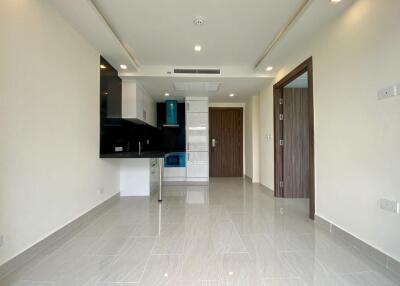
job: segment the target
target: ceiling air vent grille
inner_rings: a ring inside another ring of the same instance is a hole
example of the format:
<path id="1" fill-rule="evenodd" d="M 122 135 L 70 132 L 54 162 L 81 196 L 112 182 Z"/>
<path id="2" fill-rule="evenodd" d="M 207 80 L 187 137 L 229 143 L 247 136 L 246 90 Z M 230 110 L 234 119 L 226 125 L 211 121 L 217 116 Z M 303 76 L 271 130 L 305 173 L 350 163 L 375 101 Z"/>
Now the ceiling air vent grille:
<path id="1" fill-rule="evenodd" d="M 177 74 L 221 74 L 221 73 L 220 69 L 174 69 L 174 73 Z"/>

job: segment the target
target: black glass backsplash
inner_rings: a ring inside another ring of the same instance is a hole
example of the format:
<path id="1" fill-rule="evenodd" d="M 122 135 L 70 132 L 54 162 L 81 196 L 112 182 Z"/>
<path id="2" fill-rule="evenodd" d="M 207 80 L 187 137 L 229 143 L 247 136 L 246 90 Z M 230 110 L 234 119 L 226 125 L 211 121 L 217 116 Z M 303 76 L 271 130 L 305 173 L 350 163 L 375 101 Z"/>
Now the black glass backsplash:
<path id="1" fill-rule="evenodd" d="M 185 103 L 177 103 L 177 123 L 180 127 L 162 127 L 166 122 L 166 108 L 165 103 L 157 103 L 157 127 L 161 130 L 160 143 L 163 147 L 163 151 L 174 152 L 184 152 L 186 149 L 185 121 Z"/>

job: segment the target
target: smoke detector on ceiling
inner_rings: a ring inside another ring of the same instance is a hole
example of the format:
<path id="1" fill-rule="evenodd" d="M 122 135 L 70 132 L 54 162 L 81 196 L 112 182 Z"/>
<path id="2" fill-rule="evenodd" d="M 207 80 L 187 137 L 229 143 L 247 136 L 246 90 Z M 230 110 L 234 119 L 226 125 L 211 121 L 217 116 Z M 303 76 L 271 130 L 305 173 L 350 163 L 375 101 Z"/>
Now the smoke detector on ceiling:
<path id="1" fill-rule="evenodd" d="M 193 23 L 196 26 L 201 26 L 205 24 L 205 18 L 201 16 L 198 16 L 194 18 Z"/>

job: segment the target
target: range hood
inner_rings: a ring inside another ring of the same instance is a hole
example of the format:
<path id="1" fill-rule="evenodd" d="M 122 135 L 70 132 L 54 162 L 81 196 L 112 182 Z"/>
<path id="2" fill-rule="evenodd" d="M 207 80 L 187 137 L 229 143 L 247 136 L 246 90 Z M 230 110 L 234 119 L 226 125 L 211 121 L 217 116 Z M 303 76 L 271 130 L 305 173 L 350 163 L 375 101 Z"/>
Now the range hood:
<path id="1" fill-rule="evenodd" d="M 175 100 L 167 100 L 165 101 L 166 113 L 166 124 L 163 124 L 163 127 L 170 128 L 178 128 L 179 126 L 177 123 L 177 101 Z"/>

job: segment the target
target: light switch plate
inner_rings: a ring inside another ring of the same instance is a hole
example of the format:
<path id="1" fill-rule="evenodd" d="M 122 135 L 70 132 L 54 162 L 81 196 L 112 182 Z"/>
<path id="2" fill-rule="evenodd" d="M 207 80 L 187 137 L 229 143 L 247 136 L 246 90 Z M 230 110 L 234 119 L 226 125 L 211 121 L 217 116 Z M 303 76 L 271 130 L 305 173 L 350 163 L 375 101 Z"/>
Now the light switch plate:
<path id="1" fill-rule="evenodd" d="M 386 199 L 381 199 L 380 201 L 380 205 L 381 209 L 389 211 L 395 213 L 400 213 L 400 202 L 390 200 Z"/>
<path id="2" fill-rule="evenodd" d="M 378 93 L 378 99 L 381 100 L 386 99 L 392 97 L 394 97 L 396 94 L 396 87 L 394 84 L 393 86 L 387 87 L 379 90 Z"/>

